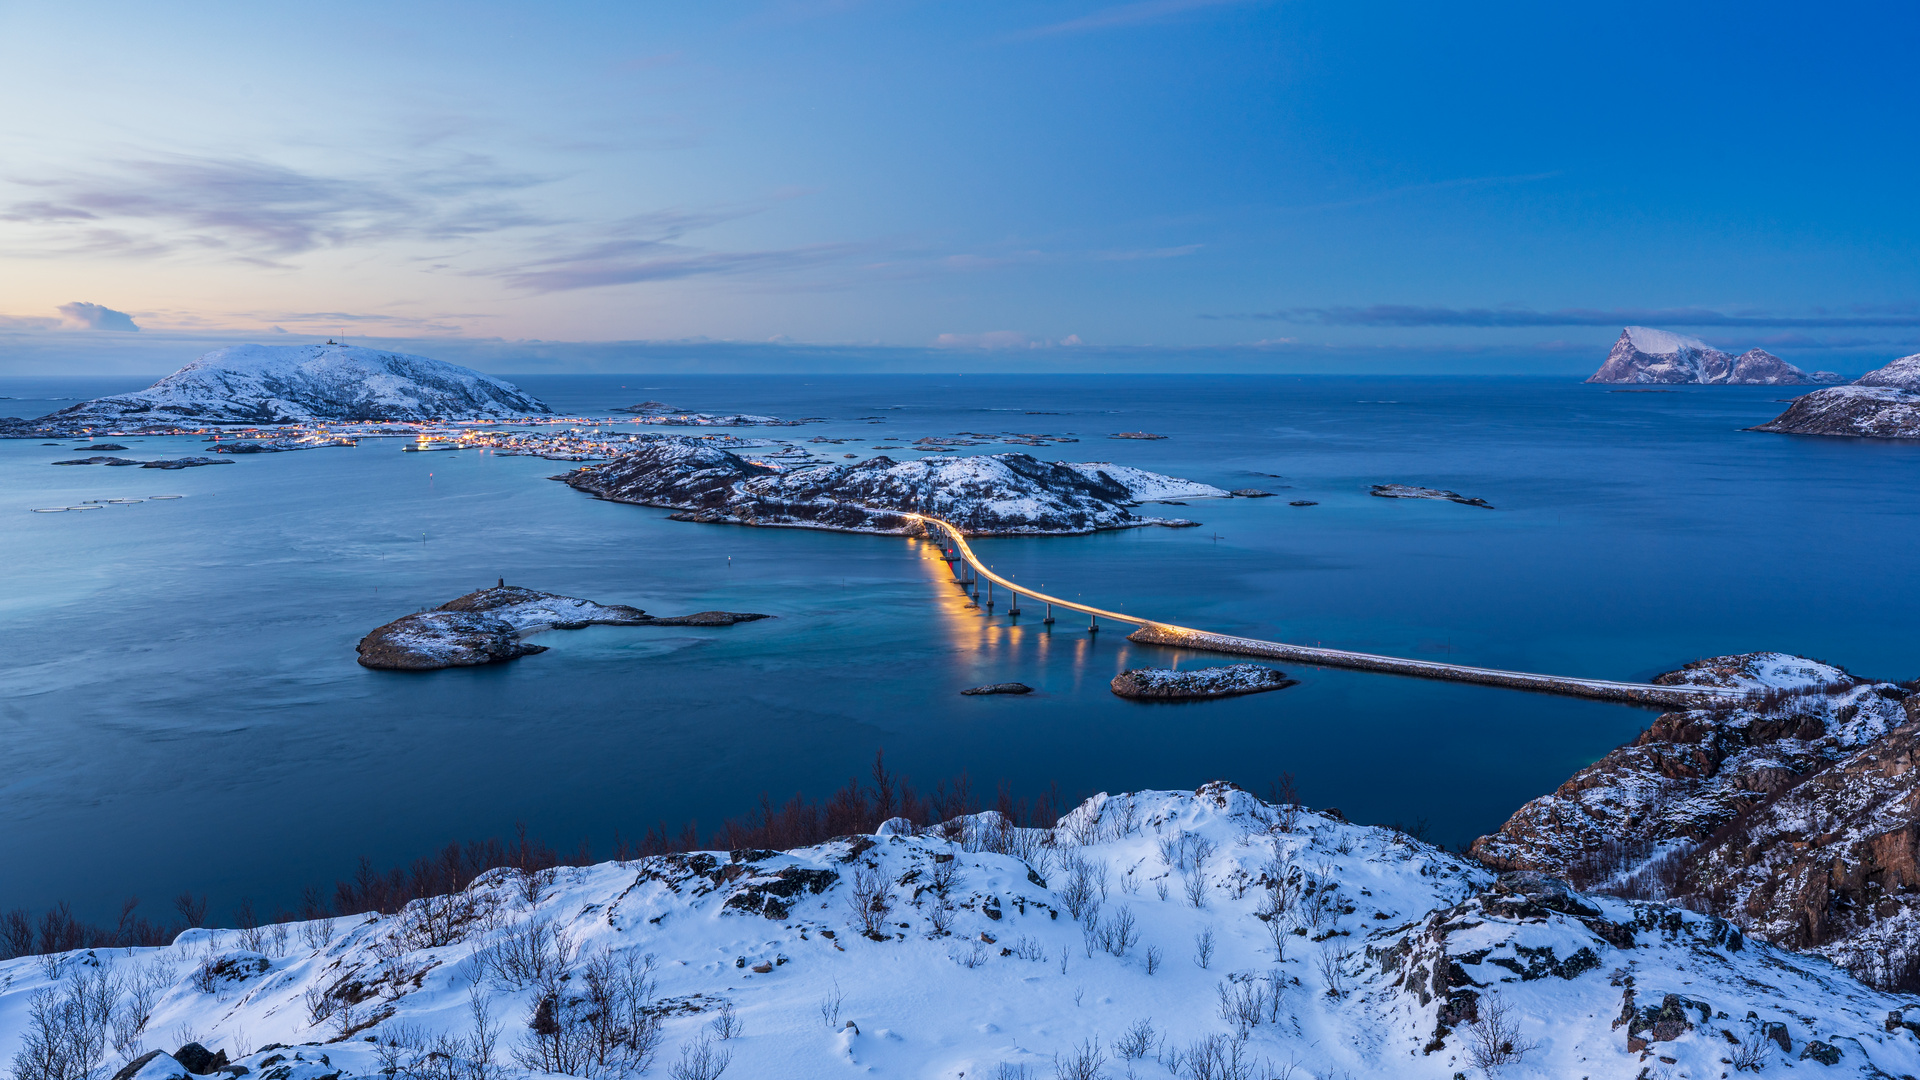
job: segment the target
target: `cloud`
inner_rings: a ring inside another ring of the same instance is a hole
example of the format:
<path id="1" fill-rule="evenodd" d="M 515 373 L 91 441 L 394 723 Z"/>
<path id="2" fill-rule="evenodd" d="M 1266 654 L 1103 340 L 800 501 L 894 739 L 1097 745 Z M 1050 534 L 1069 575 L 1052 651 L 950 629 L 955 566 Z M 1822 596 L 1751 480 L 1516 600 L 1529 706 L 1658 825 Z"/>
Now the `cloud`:
<path id="1" fill-rule="evenodd" d="M 1256 0 L 1140 0 L 1132 3 L 1105 8 L 1077 18 L 1020 31 L 1008 36 L 1008 40 L 1030 40 L 1047 37 L 1086 33 L 1163 21 L 1197 10 L 1249 3 Z"/>
<path id="2" fill-rule="evenodd" d="M 77 301 L 59 306 L 58 310 L 69 325 L 82 329 L 102 331 L 136 332 L 141 329 L 128 314 L 94 303 Z"/>
<path id="3" fill-rule="evenodd" d="M 1398 305 L 1375 305 L 1364 307 L 1305 307 L 1236 314 L 1202 314 L 1200 318 L 1212 320 L 1256 320 L 1319 325 L 1388 328 L 1427 327 L 1474 327 L 1479 328 L 1648 325 L 1653 326 L 1706 327 L 1830 328 L 1853 327 L 1920 327 L 1920 313 L 1896 308 L 1860 307 L 1847 314 L 1818 314 L 1807 316 L 1784 316 L 1761 313 L 1735 314 L 1699 308 L 1651 309 L 1566 309 L 1542 311 L 1513 307 L 1489 308 L 1457 308 Z"/>
<path id="4" fill-rule="evenodd" d="M 13 180 L 40 196 L 0 206 L 0 221 L 50 229 L 56 251 L 148 257 L 181 252 L 212 252 L 259 265 L 317 249 L 405 236 L 447 240 L 546 222 L 501 196 L 546 182 L 541 178 L 502 172 L 482 158 L 467 156 L 431 167 L 406 170 L 380 180 L 325 175 L 254 159 L 163 155 L 114 162 L 91 174 Z"/>
<path id="5" fill-rule="evenodd" d="M 1058 340 L 1048 339 L 1037 339 L 1023 332 L 1003 330 L 970 334 L 943 333 L 937 336 L 932 344 L 935 348 L 948 349 L 1002 350 L 1011 349 L 1041 349 L 1057 347 L 1076 347 L 1085 345 L 1076 333 Z"/>

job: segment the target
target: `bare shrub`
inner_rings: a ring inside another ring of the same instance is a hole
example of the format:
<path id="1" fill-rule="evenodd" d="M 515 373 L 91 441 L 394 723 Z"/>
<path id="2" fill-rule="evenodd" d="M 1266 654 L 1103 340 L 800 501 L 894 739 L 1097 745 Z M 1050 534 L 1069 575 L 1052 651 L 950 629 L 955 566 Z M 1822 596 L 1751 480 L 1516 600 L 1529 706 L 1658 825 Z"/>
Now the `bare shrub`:
<path id="1" fill-rule="evenodd" d="M 1195 936 L 1195 962 L 1202 970 L 1209 968 L 1215 949 L 1215 937 L 1213 932 L 1210 928 Z"/>
<path id="2" fill-rule="evenodd" d="M 533 918 L 503 932 L 497 940 L 478 954 L 479 967 L 505 988 L 517 990 L 552 980 L 565 970 L 574 953 L 574 944 L 567 930 L 544 919 Z"/>
<path id="3" fill-rule="evenodd" d="M 1054 1057 L 1055 1080 L 1104 1080 L 1105 1051 L 1093 1040 L 1089 1039 L 1063 1056 L 1057 1052 Z"/>
<path id="4" fill-rule="evenodd" d="M 1193 1041 L 1184 1052 L 1176 1051 L 1170 1056 L 1169 1070 L 1190 1080 L 1255 1080 L 1257 1066 L 1244 1042 L 1224 1035 L 1216 1035 Z M 1272 1075 L 1271 1062 L 1266 1069 L 1256 1075 L 1263 1077 Z"/>
<path id="5" fill-rule="evenodd" d="M 106 1059 L 120 985 L 106 971 L 81 971 L 72 975 L 61 988 L 37 991 L 29 1001 L 27 1029 L 12 1062 L 13 1080 L 94 1080 Z"/>
<path id="6" fill-rule="evenodd" d="M 887 936 L 885 932 L 886 918 L 893 905 L 895 898 L 891 881 L 876 868 L 863 866 L 856 869 L 848 896 L 848 905 L 856 923 L 863 934 L 871 939 L 882 940 Z"/>
<path id="7" fill-rule="evenodd" d="M 1097 885 L 1094 861 L 1076 850 L 1062 857 L 1062 868 L 1068 880 L 1060 891 L 1061 902 L 1073 919 L 1082 920 L 1098 909 L 1099 902 L 1096 897 Z M 1104 877 L 1105 865 L 1101 865 L 1099 877 Z"/>
<path id="8" fill-rule="evenodd" d="M 1190 905 L 1196 909 L 1205 908 L 1208 894 L 1208 884 L 1203 868 L 1197 867 L 1183 878 L 1184 896 Z"/>
<path id="9" fill-rule="evenodd" d="M 1023 935 L 1014 940 L 1009 949 L 1012 956 L 1017 959 L 1039 962 L 1046 960 L 1046 952 L 1044 946 L 1037 940 L 1027 936 Z"/>
<path id="10" fill-rule="evenodd" d="M 1268 1005 L 1265 989 L 1251 981 L 1224 980 L 1217 985 L 1218 1009 L 1222 1020 L 1229 1024 L 1238 1040 L 1244 1041 L 1251 1035 L 1252 1029 L 1266 1019 Z"/>
<path id="11" fill-rule="evenodd" d="M 1162 962 L 1162 950 L 1157 946 L 1150 946 L 1145 950 L 1144 957 L 1147 975 L 1152 975 L 1156 973 Z"/>
<path id="12" fill-rule="evenodd" d="M 944 896 L 938 896 L 928 910 L 928 917 L 930 929 L 935 936 L 947 936 L 950 932 L 955 910 L 951 902 Z"/>
<path id="13" fill-rule="evenodd" d="M 1506 1003 L 1495 995 L 1487 994 L 1478 1003 L 1476 1018 L 1464 1025 L 1467 1057 L 1472 1064 L 1483 1071 L 1518 1062 L 1535 1047 L 1534 1043 L 1522 1040 L 1517 1019 L 1513 1017 Z"/>
<path id="14" fill-rule="evenodd" d="M 1022 1063 L 1018 1064 L 1002 1062 L 998 1064 L 993 1075 L 993 1080 L 1033 1080 L 1033 1074 L 1029 1065 Z"/>
<path id="15" fill-rule="evenodd" d="M 668 1069 L 671 1080 L 715 1080 L 722 1075 L 731 1063 L 732 1055 L 731 1049 L 715 1048 L 707 1036 L 703 1035 L 693 1042 L 682 1046 L 679 1060 Z"/>
<path id="16" fill-rule="evenodd" d="M 556 975 L 539 985 L 542 991 L 529 1019 L 527 1040 L 513 1052 L 516 1063 L 530 1070 L 589 1078 L 623 1077 L 644 1071 L 652 1061 L 661 1037 L 659 1018 L 651 1004 L 655 988 L 653 955 L 637 959 L 629 953 L 617 959 L 610 953 L 601 953 L 586 962 L 578 972 L 579 979 L 562 982 Z"/>
<path id="17" fill-rule="evenodd" d="M 833 990 L 818 1003 L 817 1010 L 827 1028 L 833 1030 L 839 1030 L 844 995 L 835 979 L 833 985 Z"/>
<path id="18" fill-rule="evenodd" d="M 1116 957 L 1123 957 L 1139 940 L 1135 917 L 1129 908 L 1122 906 L 1105 923 L 1103 929 L 1103 946 L 1107 952 Z"/>
<path id="19" fill-rule="evenodd" d="M 1155 1048 L 1156 1040 L 1156 1032 L 1149 1018 L 1142 1018 L 1129 1027 L 1119 1040 L 1114 1043 L 1112 1049 L 1123 1061 L 1132 1061 L 1142 1059 Z"/>
<path id="20" fill-rule="evenodd" d="M 1759 1072 L 1765 1067 L 1774 1044 L 1763 1024 L 1753 1023 L 1746 1037 L 1738 1042 L 1730 1052 L 1729 1059 L 1735 1070 Z"/>
<path id="21" fill-rule="evenodd" d="M 1318 957 L 1318 969 L 1327 996 L 1337 998 L 1343 997 L 1347 991 L 1348 980 L 1345 968 L 1353 953 L 1345 946 L 1329 942 L 1322 949 Z"/>
<path id="22" fill-rule="evenodd" d="M 732 1001 L 723 1001 L 715 1017 L 708 1025 L 720 1041 L 728 1041 L 742 1035 L 744 1028 Z"/>
<path id="23" fill-rule="evenodd" d="M 976 939 L 969 942 L 966 948 L 960 952 L 954 957 L 956 961 L 969 970 L 977 969 L 987 961 L 987 951 L 984 943 Z"/>

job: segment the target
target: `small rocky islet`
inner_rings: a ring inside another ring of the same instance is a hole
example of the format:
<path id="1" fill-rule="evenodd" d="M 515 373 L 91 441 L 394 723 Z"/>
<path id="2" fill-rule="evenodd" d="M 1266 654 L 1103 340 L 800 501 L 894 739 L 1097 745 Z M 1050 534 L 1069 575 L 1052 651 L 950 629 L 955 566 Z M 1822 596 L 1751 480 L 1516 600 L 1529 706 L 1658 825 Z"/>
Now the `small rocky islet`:
<path id="1" fill-rule="evenodd" d="M 675 617 L 654 617 L 627 605 L 602 605 L 587 600 L 501 584 L 469 593 L 436 608 L 401 617 L 370 632 L 357 644 L 358 662 L 365 667 L 384 670 L 419 671 L 497 663 L 546 651 L 547 647 L 528 643 L 524 637 L 549 629 L 579 629 L 590 625 L 655 626 L 726 626 L 773 617 L 757 613 L 710 611 Z"/>
<path id="2" fill-rule="evenodd" d="M 1109 684 L 1114 695 L 1137 700 L 1166 701 L 1201 700 L 1271 691 L 1297 685 L 1297 681 L 1286 676 L 1284 672 L 1258 664 L 1236 664 L 1181 670 L 1154 668 L 1131 669 L 1118 675 Z"/>

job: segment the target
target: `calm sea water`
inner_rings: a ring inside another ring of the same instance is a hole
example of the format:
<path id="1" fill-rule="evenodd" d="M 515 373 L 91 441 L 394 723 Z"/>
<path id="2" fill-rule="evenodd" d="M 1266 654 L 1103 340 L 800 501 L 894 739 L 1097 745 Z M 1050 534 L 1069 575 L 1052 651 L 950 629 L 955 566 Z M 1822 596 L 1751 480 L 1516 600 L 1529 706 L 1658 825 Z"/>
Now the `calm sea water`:
<path id="1" fill-rule="evenodd" d="M 0 907 L 68 900 L 98 918 L 131 893 L 158 907 L 183 888 L 211 893 L 216 916 L 244 896 L 266 909 L 348 872 L 357 856 L 403 861 L 447 840 L 508 833 L 517 821 L 562 847 L 698 820 L 704 833 L 766 792 L 822 794 L 865 770 L 876 748 L 920 783 L 967 773 L 978 791 L 1006 781 L 1020 794 L 1179 787 L 1225 777 L 1257 790 L 1290 771 L 1309 801 L 1369 822 L 1428 822 L 1437 840 L 1466 841 L 1645 726 L 1650 713 L 1623 706 L 1347 672 L 1289 668 L 1302 685 L 1279 693 L 1194 705 L 1140 705 L 1112 697 L 1107 680 L 1130 665 L 1228 662 L 1128 644 L 1117 626 L 1092 637 L 1076 616 L 1048 628 L 968 610 L 926 548 L 905 539 L 674 523 L 662 511 L 597 502 L 546 479 L 566 464 L 477 453 L 406 455 L 384 439 L 182 472 L 50 466 L 69 449 L 0 441 L 0 613 L 7 636 L 0 692 Z M 573 377 L 516 379 L 561 410 L 593 412 L 651 397 L 689 408 L 832 416 L 836 422 L 774 433 L 904 439 L 966 431 L 1076 432 L 1082 443 L 1038 453 L 1067 460 L 1112 460 L 1229 487 L 1266 486 L 1287 497 L 1162 508 L 1205 527 L 978 543 L 1001 572 L 1112 608 L 1231 633 L 1565 674 L 1642 679 L 1702 655 L 1786 649 L 1887 678 L 1920 675 L 1911 599 L 1920 583 L 1920 446 L 1743 433 L 1781 410 L 1782 390 L 1717 387 L 1632 395 L 1560 380 L 1289 377 Z M 360 669 L 352 646 L 369 628 L 499 579 L 669 615 L 718 607 L 780 616 L 728 629 L 599 628 L 543 635 L 548 653 L 488 668 L 405 675 Z M 0 380 L 0 413 L 32 414 L 144 380 Z M 1489 500 L 1497 509 L 1369 498 L 1378 481 L 1445 487 Z M 185 498 L 42 516 L 29 508 L 153 493 Z M 959 697 L 962 687 L 1014 679 L 1037 687 L 1031 698 Z M 186 438 L 131 441 L 128 457 L 178 456 L 202 447 Z M 1156 443 L 1106 439 L 1131 429 L 1170 435 Z"/>

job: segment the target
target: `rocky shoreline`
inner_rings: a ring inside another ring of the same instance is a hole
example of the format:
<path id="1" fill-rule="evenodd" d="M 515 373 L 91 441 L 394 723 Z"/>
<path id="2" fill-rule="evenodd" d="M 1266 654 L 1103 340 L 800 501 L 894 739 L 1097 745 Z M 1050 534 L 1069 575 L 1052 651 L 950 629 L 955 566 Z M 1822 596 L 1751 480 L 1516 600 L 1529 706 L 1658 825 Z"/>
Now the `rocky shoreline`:
<path id="1" fill-rule="evenodd" d="M 418 671 L 498 663 L 546 651 L 547 647 L 525 642 L 525 636 L 551 629 L 579 629 L 590 625 L 725 626 L 772 617 L 764 614 L 711 611 L 670 618 L 652 617 L 640 609 L 622 605 L 603 605 L 570 597 L 501 584 L 475 591 L 431 610 L 405 616 L 369 632 L 356 646 L 360 665 L 381 670 Z"/>
<path id="2" fill-rule="evenodd" d="M 1238 664 L 1183 670 L 1144 668 L 1125 671 L 1111 680 L 1110 689 L 1117 696 L 1136 700 L 1175 701 L 1201 700 L 1273 691 L 1298 684 L 1279 670 L 1256 664 Z"/>

